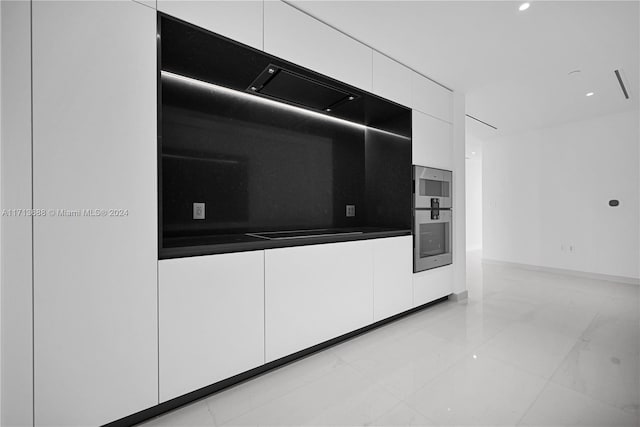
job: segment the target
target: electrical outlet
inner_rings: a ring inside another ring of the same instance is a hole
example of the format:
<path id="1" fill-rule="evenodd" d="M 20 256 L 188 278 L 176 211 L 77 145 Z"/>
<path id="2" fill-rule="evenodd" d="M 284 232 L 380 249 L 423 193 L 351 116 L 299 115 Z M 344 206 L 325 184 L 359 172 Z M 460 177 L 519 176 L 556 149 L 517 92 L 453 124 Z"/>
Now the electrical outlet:
<path id="1" fill-rule="evenodd" d="M 205 219 L 205 203 L 200 203 L 194 202 L 193 205 L 193 219 Z"/>
<path id="2" fill-rule="evenodd" d="M 355 205 L 346 205 L 346 216 L 349 217 L 355 217 Z"/>
<path id="3" fill-rule="evenodd" d="M 569 252 L 574 253 L 575 251 L 575 246 L 572 244 L 570 244 L 569 247 Z"/>

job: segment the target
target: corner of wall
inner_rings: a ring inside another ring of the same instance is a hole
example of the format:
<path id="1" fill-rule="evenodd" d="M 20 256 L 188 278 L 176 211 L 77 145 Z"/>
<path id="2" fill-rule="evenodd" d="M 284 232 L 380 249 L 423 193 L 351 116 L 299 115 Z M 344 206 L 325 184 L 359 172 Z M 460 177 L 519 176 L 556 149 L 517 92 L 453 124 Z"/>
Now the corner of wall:
<path id="1" fill-rule="evenodd" d="M 466 291 L 466 232 L 465 179 L 465 94 L 460 92 L 454 91 L 453 96 L 453 169 L 454 173 L 453 177 L 454 185 L 453 215 L 454 227 L 453 243 L 454 265 L 454 281 L 453 292 L 457 295 Z"/>

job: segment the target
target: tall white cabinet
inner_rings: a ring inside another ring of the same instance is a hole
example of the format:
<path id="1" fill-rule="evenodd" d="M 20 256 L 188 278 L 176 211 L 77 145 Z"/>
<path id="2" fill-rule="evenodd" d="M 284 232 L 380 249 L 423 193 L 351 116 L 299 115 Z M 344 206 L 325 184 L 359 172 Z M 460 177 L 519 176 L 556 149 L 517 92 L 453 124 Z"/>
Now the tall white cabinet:
<path id="1" fill-rule="evenodd" d="M 33 412 L 32 407 L 33 378 L 32 317 L 32 218 L 27 216 L 4 216 L 0 217 L 2 244 L 0 248 L 1 318 L 1 353 L 0 378 L 2 382 L 0 407 L 1 411 L 0 425 L 8 426 L 32 425 Z M 0 137 L 1 209 L 23 209 L 32 207 L 31 176 L 31 79 L 30 25 L 31 11 L 29 2 L 0 1 L 1 79 Z"/>
<path id="2" fill-rule="evenodd" d="M 35 426 L 100 425 L 158 404 L 157 313 L 156 62 L 156 15 L 153 9 L 135 2 L 62 2 L 34 1 L 32 6 L 33 108 L 33 208 L 46 210 L 47 215 L 34 217 L 33 254 L 34 288 L 34 379 Z M 99 216 L 88 216 L 84 209 L 94 210 Z"/>
<path id="3" fill-rule="evenodd" d="M 157 10 L 221 35 L 238 41 L 257 49 L 263 49 L 263 0 L 243 0 L 239 1 L 219 0 L 157 0 Z"/>

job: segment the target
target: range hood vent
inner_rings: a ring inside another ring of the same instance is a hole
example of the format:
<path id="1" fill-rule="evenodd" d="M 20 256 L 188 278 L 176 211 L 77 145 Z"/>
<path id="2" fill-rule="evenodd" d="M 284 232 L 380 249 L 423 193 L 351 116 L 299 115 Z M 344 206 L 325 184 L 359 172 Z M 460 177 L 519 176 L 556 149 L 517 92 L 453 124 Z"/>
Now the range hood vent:
<path id="1" fill-rule="evenodd" d="M 245 91 L 259 94 L 269 98 L 294 104 L 310 109 L 329 112 L 334 110 L 344 103 L 355 100 L 359 96 L 340 89 L 274 65 L 270 63 L 259 75 Z"/>

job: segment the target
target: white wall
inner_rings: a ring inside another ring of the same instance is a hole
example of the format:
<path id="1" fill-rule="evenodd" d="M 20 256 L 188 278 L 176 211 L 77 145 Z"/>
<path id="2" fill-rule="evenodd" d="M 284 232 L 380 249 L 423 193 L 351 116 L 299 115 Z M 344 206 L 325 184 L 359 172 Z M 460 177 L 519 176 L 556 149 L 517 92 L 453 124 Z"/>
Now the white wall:
<path id="1" fill-rule="evenodd" d="M 482 159 L 478 157 L 473 157 L 466 160 L 466 217 L 466 251 L 482 249 Z"/>
<path id="2" fill-rule="evenodd" d="M 489 259 L 637 279 L 639 275 L 639 112 L 635 110 L 484 141 L 483 152 L 483 256 Z M 609 199 L 620 199 L 620 206 L 614 209 L 608 206 Z"/>

